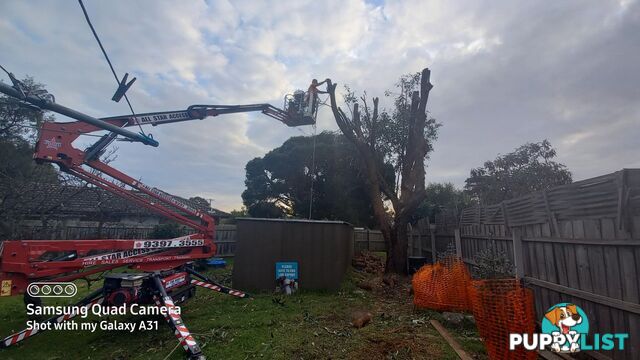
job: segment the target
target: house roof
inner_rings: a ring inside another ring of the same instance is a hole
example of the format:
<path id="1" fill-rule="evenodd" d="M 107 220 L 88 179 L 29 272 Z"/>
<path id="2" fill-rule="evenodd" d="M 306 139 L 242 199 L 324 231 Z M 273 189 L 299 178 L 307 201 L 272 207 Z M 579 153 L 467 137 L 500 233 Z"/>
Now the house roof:
<path id="1" fill-rule="evenodd" d="M 57 183 L 33 183 L 22 184 L 17 195 L 8 197 L 5 201 L 5 208 L 9 208 L 18 213 L 26 215 L 51 214 L 57 214 L 61 216 L 78 215 L 93 215 L 100 214 L 113 215 L 160 216 L 159 214 L 97 187 L 84 185 L 69 185 Z M 174 197 L 192 207 L 218 218 L 230 217 L 228 213 L 205 205 L 176 196 Z M 148 198 L 149 196 L 137 191 L 131 191 Z"/>

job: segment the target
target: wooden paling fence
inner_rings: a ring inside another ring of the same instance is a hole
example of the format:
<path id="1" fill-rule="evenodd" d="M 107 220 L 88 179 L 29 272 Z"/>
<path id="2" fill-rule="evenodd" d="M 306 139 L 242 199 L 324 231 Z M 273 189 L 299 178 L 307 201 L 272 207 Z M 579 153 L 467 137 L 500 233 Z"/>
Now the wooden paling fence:
<path id="1" fill-rule="evenodd" d="M 559 302 L 571 302 L 581 307 L 588 316 L 590 333 L 629 333 L 625 351 L 609 351 L 596 354 L 617 359 L 638 359 L 640 345 L 640 169 L 625 169 L 614 173 L 541 191 L 493 205 L 467 208 L 462 211 L 458 229 L 441 229 L 424 223 L 414 227 L 409 248 L 410 254 L 430 257 L 434 247 L 436 254 L 453 249 L 471 267 L 475 266 L 476 255 L 486 250 L 506 255 L 515 267 L 515 272 L 534 292 L 537 317 L 540 321 L 548 308 Z"/>
<path id="2" fill-rule="evenodd" d="M 236 225 L 229 225 L 225 224 L 216 226 L 216 238 L 215 243 L 217 247 L 216 256 L 226 257 L 233 256 L 235 252 L 236 242 Z"/>
<path id="3" fill-rule="evenodd" d="M 363 251 L 382 252 L 386 251 L 384 239 L 381 232 L 378 230 L 374 230 L 363 228 L 354 228 L 354 253 L 358 254 Z"/>

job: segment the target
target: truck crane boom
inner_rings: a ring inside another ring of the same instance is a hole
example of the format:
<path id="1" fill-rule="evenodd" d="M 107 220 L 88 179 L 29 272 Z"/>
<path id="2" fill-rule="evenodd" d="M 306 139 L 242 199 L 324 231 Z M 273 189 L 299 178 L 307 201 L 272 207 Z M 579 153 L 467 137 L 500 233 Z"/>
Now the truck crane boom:
<path id="1" fill-rule="evenodd" d="M 207 213 L 194 208 L 180 199 L 125 174 L 100 160 L 100 155 L 118 134 L 128 141 L 138 141 L 155 147 L 159 143 L 149 135 L 134 133 L 123 128 L 134 126 L 149 125 L 155 126 L 170 123 L 204 119 L 226 114 L 250 112 L 261 112 L 289 126 L 296 126 L 309 123 L 309 119 L 293 111 L 285 111 L 268 104 L 228 105 L 192 105 L 183 110 L 146 113 L 110 117 L 98 119 L 56 103 L 40 96 L 25 95 L 19 88 L 0 83 L 0 92 L 40 108 L 53 111 L 78 120 L 70 122 L 45 122 L 41 126 L 33 157 L 37 163 L 55 163 L 60 169 L 98 187 L 196 230 L 196 234 L 170 240 L 152 242 L 137 240 L 29 240 L 5 241 L 0 253 L 0 279 L 11 283 L 10 292 L 5 291 L 3 295 L 11 295 L 23 293 L 30 282 L 36 280 L 77 279 L 92 273 L 126 265 L 145 271 L 155 271 L 171 269 L 188 261 L 210 257 L 215 254 L 215 220 Z M 79 136 L 105 130 L 109 132 L 85 150 L 74 147 L 73 143 Z M 57 253 L 65 255 L 57 258 Z M 97 251 L 99 259 L 94 255 Z"/>

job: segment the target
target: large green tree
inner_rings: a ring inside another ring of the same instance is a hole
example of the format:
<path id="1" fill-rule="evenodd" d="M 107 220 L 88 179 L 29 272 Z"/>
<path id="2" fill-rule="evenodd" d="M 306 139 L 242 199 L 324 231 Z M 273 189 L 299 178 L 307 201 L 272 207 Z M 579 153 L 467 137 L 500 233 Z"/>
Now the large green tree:
<path id="1" fill-rule="evenodd" d="M 413 220 L 416 221 L 423 218 L 428 217 L 431 221 L 435 221 L 435 216 L 442 214 L 451 215 L 457 217 L 460 213 L 462 209 L 473 204 L 471 197 L 464 191 L 455 187 L 452 183 L 429 183 L 426 188 L 426 198 L 414 213 Z"/>
<path id="2" fill-rule="evenodd" d="M 348 115 L 338 105 L 336 90 L 337 85 L 328 80 L 328 92 L 330 97 L 332 111 L 337 124 L 344 135 L 355 146 L 360 162 L 365 170 L 368 197 L 373 207 L 375 218 L 385 240 L 387 253 L 386 273 L 406 273 L 407 269 L 408 225 L 411 221 L 414 213 L 426 198 L 425 179 L 425 162 L 433 148 L 439 126 L 435 119 L 428 117 L 426 109 L 429 93 L 433 86 L 430 82 L 430 69 L 424 69 L 419 73 L 409 74 L 400 78 L 394 91 L 386 92 L 393 100 L 393 108 L 388 112 L 379 108 L 379 98 L 368 99 L 366 93 L 359 97 L 349 90 L 344 97 L 344 102 L 350 111 Z M 386 162 L 393 163 L 396 177 L 389 179 L 386 175 Z"/>
<path id="3" fill-rule="evenodd" d="M 344 220 L 360 226 L 370 226 L 374 225 L 371 206 L 366 196 L 366 188 L 361 167 L 352 144 L 347 141 L 344 136 L 329 132 L 324 132 L 314 137 L 292 137 L 281 146 L 271 151 L 261 158 L 255 158 L 246 164 L 246 190 L 242 193 L 243 202 L 251 216 L 262 217 L 295 217 L 308 218 L 311 211 L 311 219 Z M 393 168 L 387 165 L 387 176 L 393 178 Z"/>
<path id="4" fill-rule="evenodd" d="M 0 140 L 12 142 L 16 142 L 20 140 L 33 144 L 37 133 L 37 128 L 43 121 L 52 120 L 52 115 L 46 111 L 42 111 L 36 107 L 9 96 L 4 95 L 0 95 Z M 42 94 L 46 93 L 44 85 L 35 81 L 31 77 L 27 77 L 21 81 L 23 91 L 27 94 Z"/>
<path id="5" fill-rule="evenodd" d="M 536 143 L 527 143 L 517 148 L 513 152 L 499 156 L 495 160 L 485 162 L 483 166 L 471 170 L 470 177 L 466 179 L 465 190 L 474 198 L 482 204 L 492 204 L 527 194 L 531 192 L 545 189 L 558 185 L 572 183 L 572 175 L 566 166 L 553 160 L 557 155 L 556 151 L 547 139 Z"/>
<path id="6" fill-rule="evenodd" d="M 0 99 L 0 239 L 6 239 L 11 237 L 20 218 L 20 214 L 15 210 L 24 201 L 34 183 L 51 182 L 58 182 L 58 172 L 49 164 L 37 165 L 32 158 L 38 126 L 45 120 L 51 120 L 51 115 L 32 106 L 26 105 L 17 99 L 2 95 Z M 22 80 L 23 91 L 32 94 L 36 94 L 44 92 L 44 86 L 29 78 Z M 31 204 L 37 207 L 39 204 Z"/>

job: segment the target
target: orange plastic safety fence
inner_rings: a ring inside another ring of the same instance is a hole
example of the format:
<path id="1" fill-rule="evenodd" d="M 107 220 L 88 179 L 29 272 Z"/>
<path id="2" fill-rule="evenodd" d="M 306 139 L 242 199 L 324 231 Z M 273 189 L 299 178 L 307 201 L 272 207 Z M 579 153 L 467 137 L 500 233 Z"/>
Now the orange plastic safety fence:
<path id="1" fill-rule="evenodd" d="M 417 307 L 430 309 L 440 311 L 470 311 L 471 307 L 469 303 L 468 290 L 471 279 L 468 271 L 463 262 L 455 258 L 449 258 L 445 260 L 432 265 L 425 265 L 415 273 L 412 280 L 412 284 L 414 292 L 414 303 Z"/>
<path id="2" fill-rule="evenodd" d="M 525 350 L 522 346 L 512 351 L 509 350 L 509 333 L 532 334 L 535 329 L 535 317 L 532 291 L 521 286 L 517 279 L 492 279 L 490 280 L 473 280 L 469 293 L 475 319 L 479 334 L 483 338 L 489 358 L 493 360 L 504 360 L 519 359 L 532 360 L 537 358 L 537 352 Z"/>

